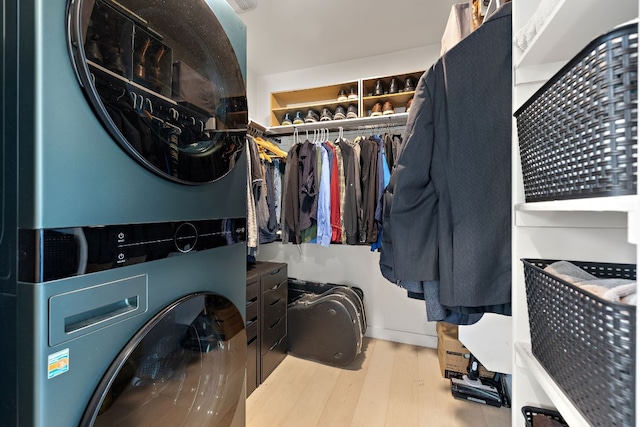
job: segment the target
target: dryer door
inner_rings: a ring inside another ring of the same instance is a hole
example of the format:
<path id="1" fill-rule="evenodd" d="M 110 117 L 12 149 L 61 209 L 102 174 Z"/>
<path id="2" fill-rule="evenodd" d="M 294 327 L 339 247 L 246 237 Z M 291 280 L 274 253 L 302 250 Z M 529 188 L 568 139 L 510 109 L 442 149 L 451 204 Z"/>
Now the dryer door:
<path id="1" fill-rule="evenodd" d="M 104 376 L 90 402 L 79 426 L 158 427 L 165 426 L 170 427 L 191 425 L 204 426 L 227 426 L 244 425 L 244 383 L 247 354 L 244 324 L 239 311 L 228 299 L 214 293 L 199 293 L 182 298 L 159 313 L 144 326 L 123 349 Z"/>
<path id="2" fill-rule="evenodd" d="M 241 154 L 248 122 L 245 84 L 237 55 L 221 23 L 205 0 L 176 1 L 153 0 L 69 0 L 69 42 L 78 78 L 90 104 L 107 131 L 133 158 L 152 171 L 173 181 L 188 184 L 209 183 L 227 174 Z"/>

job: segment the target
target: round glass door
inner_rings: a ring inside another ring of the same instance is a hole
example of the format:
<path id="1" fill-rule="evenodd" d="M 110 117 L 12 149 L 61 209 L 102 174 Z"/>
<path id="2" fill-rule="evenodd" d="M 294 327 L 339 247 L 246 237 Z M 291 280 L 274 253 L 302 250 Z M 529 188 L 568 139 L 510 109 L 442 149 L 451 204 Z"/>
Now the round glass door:
<path id="1" fill-rule="evenodd" d="M 78 77 L 92 108 L 112 137 L 136 160 L 152 171 L 168 179 L 185 184 L 207 183 L 219 179 L 231 170 L 242 151 L 248 121 L 245 85 L 236 54 L 222 26 L 205 0 L 174 1 L 154 0 L 72 0 L 70 4 L 69 30 L 70 46 Z"/>
<path id="2" fill-rule="evenodd" d="M 190 295 L 176 302 L 158 314 L 137 333 L 118 356 L 104 376 L 91 400 L 80 424 L 81 427 L 97 426 L 122 427 L 229 426 L 244 423 L 244 387 L 247 352 L 246 334 L 241 314 L 229 300 L 217 294 L 206 293 Z"/>

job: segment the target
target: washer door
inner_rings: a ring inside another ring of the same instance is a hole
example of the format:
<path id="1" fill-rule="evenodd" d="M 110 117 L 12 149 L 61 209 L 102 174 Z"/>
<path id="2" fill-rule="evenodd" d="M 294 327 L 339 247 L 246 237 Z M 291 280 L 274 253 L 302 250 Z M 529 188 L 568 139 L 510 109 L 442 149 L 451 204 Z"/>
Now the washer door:
<path id="1" fill-rule="evenodd" d="M 248 119 L 244 78 L 231 42 L 210 6 L 203 0 L 178 1 L 154 0 L 71 0 L 69 8 L 69 30 L 70 48 L 80 83 L 91 106 L 108 132 L 132 157 L 155 173 L 174 181 L 187 184 L 207 183 L 217 180 L 229 172 L 242 152 Z"/>
<path id="2" fill-rule="evenodd" d="M 237 309 L 228 299 L 214 293 L 200 293 L 182 298 L 159 313 L 144 326 L 123 349 L 104 376 L 90 402 L 79 426 L 157 427 L 194 426 L 231 426 L 244 424 L 244 383 L 247 354 L 246 334 L 242 317 Z"/>

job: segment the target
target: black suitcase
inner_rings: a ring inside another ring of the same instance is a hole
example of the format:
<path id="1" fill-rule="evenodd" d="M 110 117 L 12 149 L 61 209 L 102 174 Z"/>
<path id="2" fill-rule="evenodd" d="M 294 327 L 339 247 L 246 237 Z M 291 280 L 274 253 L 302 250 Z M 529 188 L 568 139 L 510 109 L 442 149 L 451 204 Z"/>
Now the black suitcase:
<path id="1" fill-rule="evenodd" d="M 342 285 L 304 281 L 288 278 L 288 330 L 289 354 L 302 358 L 313 360 L 336 367 L 343 367 L 352 362 L 362 350 L 362 342 L 367 326 L 363 302 L 363 294 L 361 289 Z"/>

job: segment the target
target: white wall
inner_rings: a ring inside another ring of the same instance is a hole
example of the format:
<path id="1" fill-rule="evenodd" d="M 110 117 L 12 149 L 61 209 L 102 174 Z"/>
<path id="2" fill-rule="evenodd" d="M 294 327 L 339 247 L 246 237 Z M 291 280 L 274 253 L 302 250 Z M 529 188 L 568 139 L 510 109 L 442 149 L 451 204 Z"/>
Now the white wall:
<path id="1" fill-rule="evenodd" d="M 257 259 L 264 261 L 288 262 L 290 277 L 321 282 L 348 284 L 359 287 L 364 291 L 366 312 L 368 323 L 367 336 L 393 341 L 436 348 L 437 342 L 434 322 L 426 322 L 425 301 L 409 299 L 404 290 L 384 279 L 379 270 L 379 253 L 370 251 L 369 246 L 332 245 L 328 248 L 310 244 L 296 245 L 275 243 L 260 246 Z M 439 57 L 440 45 L 432 45 L 374 57 L 365 58 L 283 73 L 255 77 L 255 88 L 249 88 L 249 116 L 260 123 L 268 126 L 270 113 L 270 92 L 301 89 L 341 83 L 355 80 L 424 70 L 430 67 Z"/>

